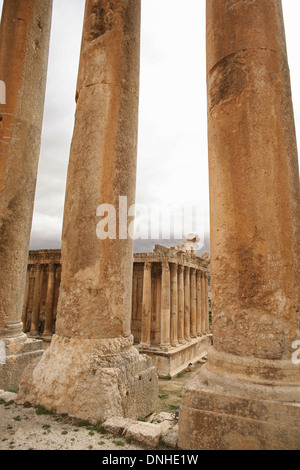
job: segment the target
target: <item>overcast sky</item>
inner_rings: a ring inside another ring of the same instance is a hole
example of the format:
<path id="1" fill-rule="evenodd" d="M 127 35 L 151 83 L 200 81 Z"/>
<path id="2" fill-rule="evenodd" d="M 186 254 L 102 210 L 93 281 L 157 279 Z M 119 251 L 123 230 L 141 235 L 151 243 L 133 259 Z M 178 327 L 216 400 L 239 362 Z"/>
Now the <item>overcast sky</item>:
<path id="1" fill-rule="evenodd" d="M 148 205 L 155 204 L 170 210 L 174 206 L 195 206 L 202 214 L 201 225 L 198 230 L 204 251 L 209 250 L 209 208 L 206 112 L 205 45 L 205 0 L 188 0 L 184 2 L 177 0 L 142 0 L 141 67 L 138 157 L 137 192 L 136 203 Z M 54 4 L 45 110 L 40 161 L 31 239 L 31 249 L 60 247 L 66 177 L 70 145 L 73 131 L 75 107 L 75 92 L 78 68 L 84 7 L 84 0 L 54 0 Z M 300 135 L 300 87 L 299 28 L 300 0 L 283 0 L 287 41 L 297 134 Z M 135 251 L 151 250 L 153 242 L 142 242 L 135 244 Z M 1 9 L 4 0 L 0 0 Z"/>

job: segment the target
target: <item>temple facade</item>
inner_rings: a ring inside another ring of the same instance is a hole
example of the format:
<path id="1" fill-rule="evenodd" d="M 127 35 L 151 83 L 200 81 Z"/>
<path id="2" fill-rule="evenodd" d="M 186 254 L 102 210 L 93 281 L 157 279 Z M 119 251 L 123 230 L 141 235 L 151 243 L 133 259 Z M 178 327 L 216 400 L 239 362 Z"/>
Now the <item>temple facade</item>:
<path id="1" fill-rule="evenodd" d="M 135 344 L 141 352 L 151 356 L 160 377 L 172 377 L 203 357 L 211 343 L 209 300 L 209 269 L 210 263 L 207 255 L 197 256 L 197 252 L 186 249 L 186 246 L 168 248 L 157 245 L 152 253 L 134 253 L 132 292 L 132 305 L 131 328 Z M 22 319 L 24 332 L 34 337 L 43 338 L 45 349 L 55 332 L 56 316 L 61 278 L 61 250 L 31 250 L 29 254 L 24 303 Z"/>

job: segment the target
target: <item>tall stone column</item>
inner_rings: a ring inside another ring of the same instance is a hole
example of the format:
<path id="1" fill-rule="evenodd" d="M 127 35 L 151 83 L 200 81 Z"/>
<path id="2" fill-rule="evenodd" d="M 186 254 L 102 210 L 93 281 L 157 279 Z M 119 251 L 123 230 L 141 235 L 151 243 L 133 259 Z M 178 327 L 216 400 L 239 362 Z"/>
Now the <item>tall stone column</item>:
<path id="1" fill-rule="evenodd" d="M 160 346 L 162 350 L 169 350 L 170 346 L 170 268 L 168 262 L 163 262 L 162 265 L 161 303 L 161 337 Z"/>
<path id="2" fill-rule="evenodd" d="M 151 324 L 152 302 L 152 264 L 147 262 L 144 265 L 143 289 L 142 310 L 142 317 L 141 338 L 141 342 L 140 346 L 145 348 L 149 348 L 151 344 Z"/>
<path id="3" fill-rule="evenodd" d="M 43 336 L 47 337 L 52 335 L 53 315 L 54 300 L 55 282 L 55 266 L 54 264 L 50 264 L 48 268 L 48 281 L 46 298 L 45 313 L 45 326 L 43 334 Z"/>
<path id="4" fill-rule="evenodd" d="M 191 294 L 191 300 L 190 309 L 191 313 L 190 318 L 190 330 L 191 338 L 196 338 L 197 336 L 196 330 L 197 308 L 197 303 L 196 282 L 196 270 L 193 268 L 191 268 L 190 273 L 190 278 L 191 286 L 190 284 Z"/>
<path id="5" fill-rule="evenodd" d="M 293 358 L 295 344 L 300 338 L 300 202 L 299 173 L 289 73 L 281 2 L 277 0 L 249 1 L 208 0 L 207 5 L 207 46 L 208 121 L 211 212 L 211 279 L 214 338 L 214 345 L 209 354 L 207 364 L 202 368 L 197 380 L 185 389 L 179 420 L 179 446 L 186 449 L 296 449 L 300 448 L 300 368 Z"/>
<path id="6" fill-rule="evenodd" d="M 184 343 L 184 266 L 180 265 L 178 267 L 178 341 L 180 344 Z"/>
<path id="7" fill-rule="evenodd" d="M 178 343 L 177 330 L 178 332 L 178 265 L 173 263 L 171 265 L 171 277 L 170 284 L 171 282 L 170 301 L 170 342 L 172 347 L 176 347 Z"/>
<path id="8" fill-rule="evenodd" d="M 205 272 L 202 272 L 201 275 L 201 308 L 202 312 L 201 321 L 201 326 L 202 334 L 205 334 L 206 332 L 206 311 L 207 313 L 206 304 L 206 294 L 205 281 L 206 283 L 205 276 Z"/>
<path id="9" fill-rule="evenodd" d="M 31 320 L 31 325 L 30 334 L 32 335 L 36 335 L 38 334 L 40 314 L 41 292 L 42 285 L 43 279 L 43 265 L 39 264 L 37 265 L 36 266 L 35 275 L 35 279 L 33 295 L 33 304 Z"/>
<path id="10" fill-rule="evenodd" d="M 202 325 L 201 321 L 202 313 L 202 305 L 201 284 L 201 271 L 197 270 L 196 277 L 196 332 L 197 336 L 201 336 L 202 334 Z"/>
<path id="11" fill-rule="evenodd" d="M 208 334 L 210 330 L 209 313 L 209 307 L 208 288 L 208 275 L 209 274 L 205 273 L 205 330 Z"/>
<path id="12" fill-rule="evenodd" d="M 190 286 L 190 269 L 189 267 L 185 267 L 184 274 L 184 338 L 186 341 L 190 341 L 190 304 L 191 298 L 190 291 L 191 293 Z"/>
<path id="13" fill-rule="evenodd" d="M 133 240 L 119 222 L 114 227 L 114 217 L 119 208 L 119 197 L 125 197 L 129 208 L 135 203 L 135 196 L 139 81 L 140 24 L 140 0 L 87 0 L 86 4 L 76 98 L 77 103 L 74 130 L 70 153 L 67 181 L 62 239 L 62 274 L 56 324 L 56 332 L 47 351 L 31 376 L 24 380 L 19 399 L 43 405 L 92 422 L 102 421 L 111 416 L 123 416 L 131 418 L 147 415 L 155 410 L 157 395 L 157 376 L 148 356 L 140 356 L 137 349 L 133 347 L 133 337 L 130 330 L 133 257 Z M 107 236 L 99 229 L 101 222 L 106 226 L 105 216 L 108 216 L 110 230 Z"/>
<path id="14" fill-rule="evenodd" d="M 23 331 L 25 331 L 26 325 L 26 315 L 28 302 L 29 294 L 30 276 L 30 268 L 29 268 L 26 273 L 26 277 L 25 290 L 23 304 L 22 315 L 21 319 L 23 327 Z"/>
<path id="15" fill-rule="evenodd" d="M 52 6 L 52 0 L 41 1 L 37 0 L 4 0 L 0 31 L 0 80 L 4 82 L 6 91 L 5 104 L 0 104 L 0 283 L 0 341 L 5 342 L 5 364 L 0 366 L 0 389 L 17 388 L 20 374 L 28 361 L 42 351 L 41 342 L 35 342 L 22 332 L 22 314 L 34 200 L 40 148 L 48 59 Z"/>

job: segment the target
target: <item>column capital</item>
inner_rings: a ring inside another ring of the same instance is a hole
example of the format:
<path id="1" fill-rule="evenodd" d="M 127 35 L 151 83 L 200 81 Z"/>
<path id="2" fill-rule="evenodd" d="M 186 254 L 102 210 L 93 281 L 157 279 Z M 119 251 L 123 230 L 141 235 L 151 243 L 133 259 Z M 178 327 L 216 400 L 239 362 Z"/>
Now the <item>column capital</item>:
<path id="1" fill-rule="evenodd" d="M 170 269 L 170 263 L 168 261 L 164 260 L 161 264 L 162 264 L 162 270 L 165 271 L 169 271 Z"/>
<path id="2" fill-rule="evenodd" d="M 52 272 L 52 273 L 55 272 L 55 265 L 54 263 L 50 263 L 48 266 L 48 268 L 47 268 L 49 273 Z"/>
<path id="3" fill-rule="evenodd" d="M 180 274 L 184 272 L 184 266 L 180 264 L 178 266 L 178 274 Z"/>
<path id="4" fill-rule="evenodd" d="M 144 270 L 152 270 L 152 262 L 146 261 L 144 264 Z"/>
<path id="5" fill-rule="evenodd" d="M 173 274 L 174 272 L 174 274 L 178 272 L 178 267 L 180 266 L 176 263 L 170 263 L 170 269 Z"/>

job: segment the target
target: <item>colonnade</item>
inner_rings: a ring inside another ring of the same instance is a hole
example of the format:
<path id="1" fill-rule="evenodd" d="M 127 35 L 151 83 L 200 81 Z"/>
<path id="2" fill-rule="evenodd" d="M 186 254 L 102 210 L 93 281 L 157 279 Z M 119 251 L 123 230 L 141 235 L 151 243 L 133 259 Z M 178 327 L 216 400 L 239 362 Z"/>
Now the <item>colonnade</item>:
<path id="1" fill-rule="evenodd" d="M 143 270 L 142 305 L 139 313 L 138 304 L 133 301 L 132 332 L 136 333 L 135 342 L 140 338 L 140 346 L 145 349 L 158 347 L 162 350 L 167 351 L 174 347 L 206 334 L 210 332 L 209 315 L 208 282 L 209 272 L 198 267 L 193 267 L 166 260 L 160 262 L 156 261 L 145 261 L 144 265 L 136 265 L 133 276 L 133 296 L 139 296 L 136 285 L 138 276 L 141 276 L 141 266 Z M 139 333 L 136 327 L 139 317 L 140 312 L 141 327 Z"/>
<path id="2" fill-rule="evenodd" d="M 48 338 L 55 332 L 55 324 L 59 291 L 61 277 L 60 250 L 39 250 L 39 251 L 30 251 L 29 256 L 26 280 L 24 300 L 22 315 L 23 331 L 29 335 Z"/>

